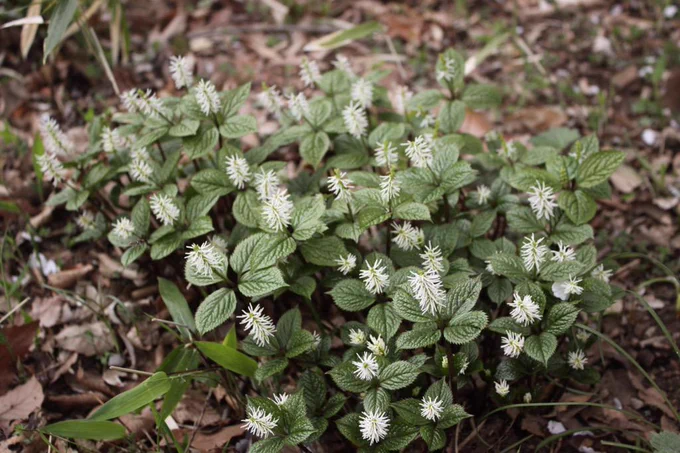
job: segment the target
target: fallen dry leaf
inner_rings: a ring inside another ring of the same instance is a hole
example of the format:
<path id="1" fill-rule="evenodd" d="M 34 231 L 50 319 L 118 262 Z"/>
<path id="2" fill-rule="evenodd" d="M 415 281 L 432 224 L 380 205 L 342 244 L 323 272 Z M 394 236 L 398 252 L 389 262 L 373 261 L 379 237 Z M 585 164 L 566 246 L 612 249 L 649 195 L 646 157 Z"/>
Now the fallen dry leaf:
<path id="1" fill-rule="evenodd" d="M 460 132 L 469 134 L 479 138 L 481 138 L 493 128 L 486 116 L 480 113 L 470 110 L 466 110 L 465 118 L 463 124 L 461 125 Z"/>
<path id="2" fill-rule="evenodd" d="M 563 125 L 568 120 L 562 108 L 558 106 L 546 106 L 544 107 L 532 107 L 519 110 L 508 118 L 506 126 L 512 130 L 519 129 L 524 129 L 536 134 L 549 129 Z"/>
<path id="3" fill-rule="evenodd" d="M 617 190 L 623 193 L 631 193 L 643 183 L 642 179 L 635 169 L 625 164 L 619 167 L 611 177 L 612 184 L 614 185 Z"/>
<path id="4" fill-rule="evenodd" d="M 30 414 L 40 408 L 44 399 L 43 389 L 38 380 L 33 375 L 26 383 L 14 388 L 0 398 L 0 421 L 4 421 L 23 420 L 28 418 Z"/>
<path id="5" fill-rule="evenodd" d="M 221 430 L 211 434 L 205 434 L 201 432 L 196 433 L 191 444 L 191 447 L 203 452 L 221 451 L 221 449 L 224 445 L 228 444 L 233 437 L 238 437 L 244 434 L 245 429 L 239 424 L 223 428 Z M 186 429 L 182 429 L 173 431 L 178 440 L 183 439 L 183 436 L 187 436 L 191 437 L 191 431 Z"/>
<path id="6" fill-rule="evenodd" d="M 71 325 L 64 328 L 55 338 L 58 346 L 64 349 L 88 356 L 92 356 L 109 351 L 114 348 L 114 342 L 112 337 L 112 333 L 103 322 L 95 322 L 95 323 L 83 325 Z"/>
<path id="7" fill-rule="evenodd" d="M 14 326 L 5 328 L 0 330 L 0 335 L 6 339 L 6 344 L 0 344 L 0 394 L 4 393 L 8 388 L 12 382 L 15 376 L 14 367 L 16 360 L 23 358 L 29 351 L 34 339 L 38 325 L 38 321 L 20 326 Z"/>
<path id="8" fill-rule="evenodd" d="M 77 281 L 93 270 L 95 268 L 90 264 L 85 265 L 79 265 L 73 269 L 69 269 L 57 272 L 48 276 L 48 283 L 56 288 L 65 289 L 69 288 L 75 285 Z"/>

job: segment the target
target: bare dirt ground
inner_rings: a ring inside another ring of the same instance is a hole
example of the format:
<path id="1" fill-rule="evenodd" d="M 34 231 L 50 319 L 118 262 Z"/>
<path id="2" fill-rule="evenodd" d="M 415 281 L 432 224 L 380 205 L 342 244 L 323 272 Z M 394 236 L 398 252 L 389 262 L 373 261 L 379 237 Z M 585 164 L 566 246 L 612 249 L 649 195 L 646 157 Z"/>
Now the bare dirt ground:
<path id="1" fill-rule="evenodd" d="M 230 1 L 175 2 L 154 0 L 125 4 L 131 50 L 113 68 L 120 90 L 151 87 L 162 95 L 174 91 L 166 70 L 169 56 L 189 53 L 197 62 L 197 72 L 227 90 L 252 79 L 255 92 L 262 82 L 284 87 L 298 84 L 297 69 L 309 42 L 339 28 L 371 20 L 380 22 L 386 32 L 339 49 L 358 69 L 379 66 L 392 70 L 384 85 L 409 84 L 415 92 L 434 84 L 431 68 L 438 53 L 451 46 L 472 57 L 497 39 L 490 54 L 475 67 L 468 77 L 504 88 L 504 108 L 487 116 L 470 111 L 463 129 L 477 136 L 493 129 L 520 141 L 557 126 L 599 135 L 602 146 L 627 152 L 626 164 L 613 176 L 613 199 L 602 203 L 594 225 L 602 257 L 630 250 L 660 260 L 676 275 L 680 266 L 678 221 L 680 191 L 680 12 L 667 18 L 663 2 L 583 0 L 548 2 L 529 0 L 482 2 L 460 1 L 380 2 L 373 0 L 324 2 Z M 152 372 L 173 346 L 172 338 L 151 318 L 169 316 L 154 285 L 157 277 L 173 271 L 151 262 L 123 270 L 117 252 L 105 241 L 72 245 L 76 232 L 72 217 L 62 210 L 42 208 L 29 153 L 39 113 L 49 112 L 65 126 L 75 143 L 86 143 L 85 117 L 116 107 L 118 100 L 110 83 L 76 34 L 63 45 L 57 57 L 42 65 L 41 35 L 25 61 L 19 53 L 19 29 L 0 30 L 0 199 L 17 203 L 20 213 L 0 210 L 4 238 L 0 257 L 5 291 L 0 300 L 0 315 L 26 298 L 30 300 L 0 328 L 0 451 L 45 451 L 44 444 L 14 430 L 19 423 L 28 428 L 85 414 L 102 402 L 137 383 L 133 374 L 109 370 L 111 364 Z M 654 430 L 647 424 L 620 412 L 591 407 L 561 408 L 557 410 L 503 411 L 480 423 L 464 422 L 451 437 L 447 452 L 515 451 L 513 444 L 525 440 L 521 448 L 528 452 L 560 429 L 592 431 L 589 435 L 567 436 L 548 445 L 552 451 L 622 451 L 601 441 L 632 443 Z M 678 432 L 678 426 L 660 396 L 628 361 L 611 347 L 603 345 L 590 351 L 590 362 L 599 372 L 602 380 L 591 388 L 573 383 L 541 382 L 534 401 L 596 402 L 621 407 L 667 430 Z M 627 295 L 601 319 L 601 329 L 643 365 L 680 408 L 680 362 L 650 316 L 635 298 Z M 245 451 L 248 445 L 239 421 L 229 416 L 230 399 L 219 386 L 209 394 L 207 385 L 195 385 L 180 405 L 174 417 L 182 429 L 196 431 L 192 445 L 197 451 Z M 675 287 L 662 281 L 641 289 L 643 282 L 666 275 L 643 258 L 620 259 L 613 281 L 624 288 L 638 291 L 663 319 L 674 338 L 680 337 Z M 121 419 L 138 438 L 128 445 L 101 447 L 108 451 L 158 451 L 152 415 L 144 412 Z M 101 12 L 89 19 L 107 49 L 111 44 L 108 13 Z M 336 430 L 330 429 L 315 451 L 337 451 L 348 448 Z M 474 391 L 459 394 L 461 404 L 480 417 L 494 408 L 473 406 Z M 329 67 L 335 52 L 311 52 L 323 69 Z M 263 132 L 274 126 L 249 104 Z M 27 221 L 43 240 L 38 243 L 28 240 Z M 257 146 L 257 137 L 246 137 L 246 147 Z M 622 429 L 614 433 L 597 430 L 612 426 Z M 285 155 L 297 160 L 295 149 Z M 424 451 L 424 443 L 410 449 Z"/>

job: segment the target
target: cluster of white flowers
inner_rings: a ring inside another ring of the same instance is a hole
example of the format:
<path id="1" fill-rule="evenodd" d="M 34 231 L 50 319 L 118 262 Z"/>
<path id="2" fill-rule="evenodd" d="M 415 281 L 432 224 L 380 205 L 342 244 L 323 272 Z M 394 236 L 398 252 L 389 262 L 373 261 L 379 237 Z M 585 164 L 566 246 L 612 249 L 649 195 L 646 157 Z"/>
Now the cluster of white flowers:
<path id="1" fill-rule="evenodd" d="M 343 120 L 345 125 L 349 133 L 356 138 L 360 138 L 365 134 L 368 127 L 368 120 L 365 111 L 358 102 L 352 101 L 342 110 Z"/>
<path id="2" fill-rule="evenodd" d="M 550 260 L 561 263 L 567 261 L 573 261 L 576 259 L 575 252 L 573 248 L 567 245 L 564 245 L 562 242 L 558 242 L 558 251 L 552 251 L 553 256 Z"/>
<path id="3" fill-rule="evenodd" d="M 360 329 L 350 329 L 349 334 L 349 341 L 352 345 L 359 346 L 365 344 L 367 339 L 365 331 Z"/>
<path id="4" fill-rule="evenodd" d="M 540 271 L 540 267 L 544 262 L 549 251 L 549 247 L 545 244 L 541 244 L 544 240 L 544 238 L 536 239 L 534 234 L 532 233 L 531 237 L 525 237 L 524 242 L 521 248 L 521 255 L 525 267 L 528 272 L 535 268 L 537 272 Z"/>
<path id="5" fill-rule="evenodd" d="M 367 344 L 367 348 L 376 356 L 385 356 L 387 353 L 387 347 L 383 338 L 379 334 L 377 338 L 370 334 Z"/>
<path id="6" fill-rule="evenodd" d="M 444 305 L 445 297 L 445 293 L 441 279 L 439 275 L 436 271 L 425 271 L 420 270 L 416 271 L 412 271 L 408 279 L 413 296 L 419 302 L 420 308 L 423 314 L 429 313 L 433 315 L 436 313 L 439 307 Z"/>
<path id="7" fill-rule="evenodd" d="M 503 380 L 495 382 L 495 390 L 498 395 L 502 397 L 504 397 L 508 395 L 510 391 L 510 387 L 505 379 L 503 379 Z"/>
<path id="8" fill-rule="evenodd" d="M 570 275 L 568 280 L 553 283 L 552 288 L 553 295 L 558 298 L 564 301 L 568 300 L 571 294 L 579 295 L 583 292 L 583 288 L 579 284 L 582 280 Z"/>
<path id="9" fill-rule="evenodd" d="M 358 360 L 351 363 L 356 366 L 354 373 L 356 377 L 362 380 L 371 380 L 378 375 L 378 364 L 376 359 L 374 355 L 369 352 L 364 352 L 363 356 L 357 355 Z"/>
<path id="10" fill-rule="evenodd" d="M 392 232 L 393 236 L 392 241 L 400 248 L 406 251 L 409 251 L 415 248 L 418 249 L 424 240 L 424 233 L 420 228 L 414 227 L 410 222 L 406 221 L 400 225 L 395 222 L 392 223 Z"/>
<path id="11" fill-rule="evenodd" d="M 168 195 L 162 193 L 158 193 L 150 196 L 150 206 L 153 213 L 157 220 L 161 222 L 164 225 L 172 225 L 178 220 L 180 212 L 179 208 L 174 203 Z"/>
<path id="12" fill-rule="evenodd" d="M 421 415 L 425 418 L 432 421 L 436 421 L 440 418 L 442 413 L 444 409 L 444 405 L 443 401 L 438 398 L 426 397 L 428 398 L 423 397 L 420 405 L 421 411 Z"/>
<path id="13" fill-rule="evenodd" d="M 301 120 L 309 114 L 309 105 L 307 99 L 303 93 L 298 93 L 297 95 L 291 94 L 287 95 L 288 102 L 288 106 L 291 114 L 297 121 Z"/>
<path id="14" fill-rule="evenodd" d="M 606 283 L 609 283 L 610 279 L 613 274 L 612 270 L 605 270 L 603 264 L 599 264 L 591 273 L 591 276 Z"/>
<path id="15" fill-rule="evenodd" d="M 258 98 L 259 103 L 269 112 L 277 116 L 279 116 L 284 106 L 284 102 L 282 98 L 280 93 L 277 88 L 275 84 L 271 86 L 266 88 L 261 92 L 259 93 Z"/>
<path id="16" fill-rule="evenodd" d="M 491 190 L 485 185 L 481 185 L 477 188 L 476 195 L 476 200 L 479 205 L 485 205 L 488 201 L 491 194 Z"/>
<path id="17" fill-rule="evenodd" d="M 150 89 L 144 91 L 134 88 L 121 95 L 121 100 L 125 108 L 131 113 L 141 113 L 150 117 L 156 117 L 163 114 L 163 108 L 162 103 Z"/>
<path id="18" fill-rule="evenodd" d="M 272 197 L 280 184 L 279 178 L 273 170 L 264 171 L 264 169 L 259 169 L 261 170 L 254 175 L 255 181 L 255 188 L 258 194 L 258 198 L 261 202 Z"/>
<path id="19" fill-rule="evenodd" d="M 170 74 L 174 82 L 177 89 L 180 89 L 184 87 L 189 88 L 193 85 L 193 72 L 191 62 L 186 58 L 182 56 L 173 56 L 170 60 L 169 68 Z"/>
<path id="20" fill-rule="evenodd" d="M 382 264 L 382 259 L 378 259 L 372 264 L 366 260 L 366 269 L 361 269 L 359 276 L 363 281 L 367 290 L 372 294 L 378 294 L 382 293 L 387 285 L 388 285 L 389 277 L 387 273 L 387 267 Z"/>
<path id="21" fill-rule="evenodd" d="M 539 181 L 536 181 L 536 185 L 531 187 L 529 191 L 530 196 L 529 199 L 530 205 L 538 220 L 544 219 L 549 220 L 553 215 L 553 210 L 557 207 L 557 203 L 555 201 L 555 196 L 552 188 Z"/>
<path id="22" fill-rule="evenodd" d="M 460 75 L 463 69 L 456 60 L 445 55 L 441 55 L 440 58 L 441 67 L 437 69 L 436 76 L 437 81 L 444 81 L 448 82 L 453 81 L 456 77 Z"/>
<path id="23" fill-rule="evenodd" d="M 108 127 L 102 127 L 101 137 L 102 147 L 106 153 L 111 153 L 118 152 L 122 150 L 125 146 L 125 142 L 120 135 L 119 131 L 116 129 L 112 129 Z"/>
<path id="24" fill-rule="evenodd" d="M 195 88 L 194 93 L 195 98 L 202 112 L 206 116 L 219 113 L 221 108 L 221 101 L 217 92 L 216 88 L 212 82 L 205 80 L 201 80 Z"/>
<path id="25" fill-rule="evenodd" d="M 46 150 L 42 155 L 37 156 L 37 161 L 43 174 L 47 179 L 52 181 L 53 185 L 55 186 L 64 179 L 64 168 L 62 164 L 58 159 L 56 154 Z"/>
<path id="26" fill-rule="evenodd" d="M 506 336 L 502 338 L 502 348 L 505 355 L 511 357 L 515 358 L 519 356 L 523 349 L 524 345 L 524 336 L 519 333 L 515 333 L 510 331 L 506 331 Z"/>
<path id="27" fill-rule="evenodd" d="M 507 142 L 507 143 L 503 141 L 501 146 L 498 151 L 499 156 L 504 157 L 510 160 L 514 160 L 517 156 L 518 152 L 517 145 L 514 141 Z"/>
<path id="28" fill-rule="evenodd" d="M 261 347 L 262 347 L 269 343 L 270 339 L 276 331 L 276 329 L 272 320 L 269 316 L 263 314 L 263 308 L 260 304 L 255 307 L 249 304 L 247 312 L 245 309 L 237 318 L 242 319 L 241 324 L 245 325 L 245 330 L 250 332 L 255 342 Z"/>
<path id="29" fill-rule="evenodd" d="M 150 159 L 150 157 L 146 147 L 142 147 L 138 148 L 134 148 L 130 150 L 130 157 L 134 160 L 142 160 L 146 161 Z"/>
<path id="30" fill-rule="evenodd" d="M 320 80 L 321 76 L 319 68 L 317 63 L 308 59 L 307 57 L 303 57 L 300 66 L 299 70 L 299 74 L 305 86 L 312 86 Z"/>
<path id="31" fill-rule="evenodd" d="M 390 94 L 390 96 L 395 112 L 404 115 L 407 110 L 407 105 L 413 94 L 407 86 L 397 86 Z"/>
<path id="32" fill-rule="evenodd" d="M 427 128 L 432 126 L 436 123 L 436 119 L 435 118 L 432 114 L 428 113 L 421 112 L 420 114 L 419 112 L 418 118 L 420 118 L 420 122 L 419 127 L 422 129 Z M 425 134 L 431 138 L 427 141 L 431 144 L 432 140 L 432 134 Z"/>
<path id="33" fill-rule="evenodd" d="M 356 256 L 350 253 L 346 256 L 341 256 L 335 260 L 335 261 L 338 266 L 338 270 L 344 275 L 346 275 L 353 270 L 356 266 L 356 260 L 357 260 Z"/>
<path id="34" fill-rule="evenodd" d="M 83 231 L 87 230 L 94 229 L 95 225 L 95 219 L 93 213 L 89 211 L 85 211 L 76 219 L 76 223 Z"/>
<path id="35" fill-rule="evenodd" d="M 568 357 L 568 363 L 571 368 L 575 370 L 584 370 L 586 364 L 587 364 L 588 360 L 585 354 L 581 349 L 577 349 L 577 350 L 569 352 Z"/>
<path id="36" fill-rule="evenodd" d="M 149 164 L 145 160 L 133 158 L 129 166 L 129 171 L 130 175 L 134 181 L 145 183 L 151 183 L 153 171 Z"/>
<path id="37" fill-rule="evenodd" d="M 510 314 L 513 319 L 518 323 L 522 325 L 531 325 L 533 322 L 542 318 L 539 305 L 534 301 L 530 295 L 526 295 L 522 298 L 516 291 L 513 295 L 513 301 L 509 303 L 509 306 L 513 308 Z"/>
<path id="38" fill-rule="evenodd" d="M 419 255 L 423 262 L 423 266 L 427 272 L 434 272 L 439 273 L 444 272 L 443 259 L 441 251 L 437 245 L 433 247 L 431 241 L 425 247 L 425 249 L 423 253 Z"/>
<path id="39" fill-rule="evenodd" d="M 356 77 L 354 72 L 348 59 L 342 54 L 337 54 L 335 59 L 333 63 L 332 63 L 335 68 L 347 74 L 352 79 Z"/>
<path id="40" fill-rule="evenodd" d="M 279 394 L 274 394 L 272 399 L 277 406 L 281 406 L 287 402 L 289 398 L 290 394 L 289 396 L 286 392 Z"/>
<path id="41" fill-rule="evenodd" d="M 207 241 L 200 245 L 196 244 L 186 247 L 190 250 L 186 255 L 187 264 L 197 274 L 209 277 L 213 276 L 215 268 L 221 268 L 223 264 L 223 256 L 220 254 L 212 243 Z"/>
<path id="42" fill-rule="evenodd" d="M 469 360 L 468 360 L 466 355 L 463 355 L 462 363 L 460 364 L 459 373 L 460 375 L 464 375 L 469 365 Z"/>
<path id="43" fill-rule="evenodd" d="M 353 186 L 348 178 L 346 173 L 335 169 L 332 175 L 328 177 L 328 185 L 329 189 L 335 196 L 336 200 L 342 201 L 350 203 L 352 199 L 352 192 Z"/>
<path id="44" fill-rule="evenodd" d="M 378 166 L 386 167 L 390 168 L 391 166 L 396 164 L 398 161 L 397 147 L 396 149 L 390 141 L 384 141 L 378 144 L 374 151 L 374 155 L 376 162 Z"/>
<path id="45" fill-rule="evenodd" d="M 382 200 L 386 203 L 388 203 L 392 200 L 398 197 L 401 189 L 400 184 L 396 177 L 395 171 L 390 171 L 389 175 L 380 175 L 380 195 Z"/>
<path id="46" fill-rule="evenodd" d="M 229 178 L 233 185 L 239 189 L 243 189 L 246 183 L 251 180 L 251 175 L 249 165 L 245 158 L 233 155 L 226 158 L 226 171 Z"/>
<path id="47" fill-rule="evenodd" d="M 427 140 L 424 136 L 420 135 L 412 141 L 408 141 L 402 144 L 405 148 L 406 155 L 410 160 L 413 166 L 416 167 L 423 168 L 429 166 L 432 160 L 432 150 Z"/>
<path id="48" fill-rule="evenodd" d="M 372 83 L 362 78 L 357 80 L 352 84 L 351 89 L 351 99 L 355 101 L 364 108 L 370 108 L 372 105 L 373 96 L 373 92 L 374 88 Z"/>
<path id="49" fill-rule="evenodd" d="M 45 154 L 67 155 L 71 153 L 73 148 L 72 144 L 55 119 L 51 118 L 47 113 L 40 116 L 39 127 L 40 133 L 42 140 Z"/>
<path id="50" fill-rule="evenodd" d="M 242 420 L 244 424 L 242 427 L 246 429 L 253 434 L 263 439 L 265 439 L 273 434 L 273 430 L 277 427 L 278 419 L 273 418 L 273 415 L 265 412 L 263 408 L 255 408 L 249 405 L 247 409 L 246 419 Z"/>
<path id="51" fill-rule="evenodd" d="M 277 232 L 282 231 L 290 225 L 292 215 L 294 206 L 287 191 L 287 189 L 279 187 L 269 197 L 264 200 L 262 208 L 262 214 L 269 228 Z"/>
<path id="52" fill-rule="evenodd" d="M 360 431 L 364 440 L 369 440 L 369 446 L 379 442 L 387 436 L 390 423 L 388 418 L 385 412 L 380 412 L 376 411 L 363 411 L 359 423 Z"/>
<path id="53" fill-rule="evenodd" d="M 127 240 L 134 234 L 135 230 L 134 226 L 130 219 L 125 217 L 117 219 L 113 226 L 113 234 L 119 238 L 123 240 Z"/>

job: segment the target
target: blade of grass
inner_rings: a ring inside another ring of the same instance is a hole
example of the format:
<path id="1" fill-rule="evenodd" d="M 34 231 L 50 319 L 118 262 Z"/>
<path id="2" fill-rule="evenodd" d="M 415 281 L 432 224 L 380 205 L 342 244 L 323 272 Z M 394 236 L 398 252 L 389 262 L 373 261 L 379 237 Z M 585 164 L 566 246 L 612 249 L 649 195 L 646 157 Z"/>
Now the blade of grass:
<path id="1" fill-rule="evenodd" d="M 676 419 L 680 421 L 680 416 L 674 406 L 663 391 L 659 387 L 654 380 L 640 364 L 629 354 L 614 341 L 606 335 L 603 334 L 589 327 L 579 323 L 574 325 L 598 337 L 606 342 L 638 369 L 640 372 L 660 394 L 672 412 Z"/>
<path id="2" fill-rule="evenodd" d="M 621 448 L 633 451 L 636 451 L 648 453 L 650 452 L 650 450 L 626 444 L 615 442 L 605 441 L 601 441 L 602 446 L 609 446 Z"/>
<path id="3" fill-rule="evenodd" d="M 619 428 L 601 427 L 587 427 L 587 429 L 583 428 L 568 430 L 558 434 L 548 437 L 538 444 L 535 451 L 538 451 L 550 444 L 562 438 L 567 437 L 579 432 L 588 431 L 595 431 L 595 430 L 608 432 L 617 431 L 622 431 L 624 430 Z"/>

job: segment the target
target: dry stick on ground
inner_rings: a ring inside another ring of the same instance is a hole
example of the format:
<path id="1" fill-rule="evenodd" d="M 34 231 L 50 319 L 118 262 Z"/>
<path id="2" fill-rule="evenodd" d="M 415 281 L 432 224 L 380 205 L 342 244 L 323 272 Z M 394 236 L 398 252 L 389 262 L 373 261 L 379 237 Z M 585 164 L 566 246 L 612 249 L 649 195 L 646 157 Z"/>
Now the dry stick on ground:
<path id="1" fill-rule="evenodd" d="M 471 419 L 471 423 L 473 427 L 473 430 L 460 445 L 457 446 L 457 448 L 463 449 L 474 437 L 478 436 L 479 431 L 485 424 L 487 420 L 488 419 L 484 419 L 479 425 L 475 426 L 474 422 Z"/>
<path id="2" fill-rule="evenodd" d="M 251 24 L 238 26 L 220 27 L 207 30 L 200 30 L 186 34 L 188 39 L 217 36 L 228 34 L 270 33 L 282 33 L 299 32 L 313 34 L 323 34 L 338 31 L 338 28 L 330 25 L 295 25 L 283 24 L 279 25 L 263 24 Z"/>
<path id="3" fill-rule="evenodd" d="M 196 434 L 201 425 L 204 416 L 209 402 L 210 396 L 211 398 L 214 389 L 210 388 L 206 396 L 202 410 L 198 420 L 195 423 L 192 432 L 191 436 L 187 445 L 191 447 Z"/>

